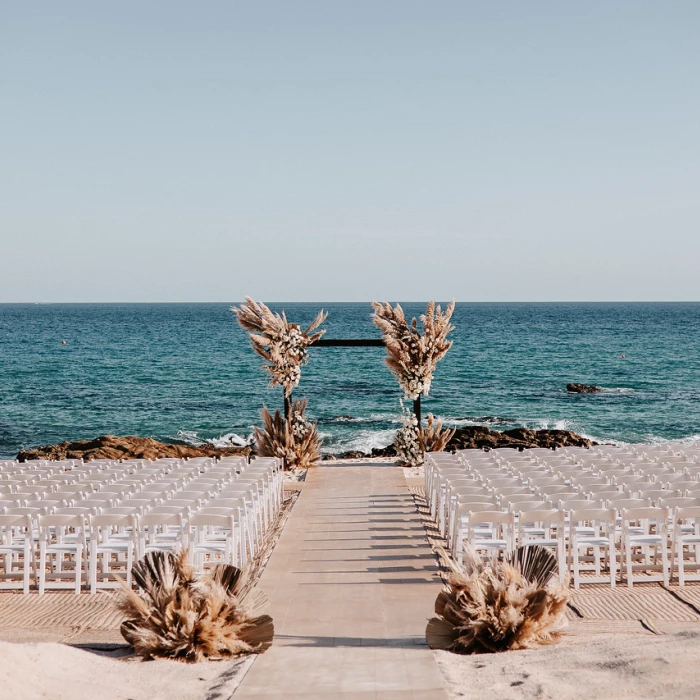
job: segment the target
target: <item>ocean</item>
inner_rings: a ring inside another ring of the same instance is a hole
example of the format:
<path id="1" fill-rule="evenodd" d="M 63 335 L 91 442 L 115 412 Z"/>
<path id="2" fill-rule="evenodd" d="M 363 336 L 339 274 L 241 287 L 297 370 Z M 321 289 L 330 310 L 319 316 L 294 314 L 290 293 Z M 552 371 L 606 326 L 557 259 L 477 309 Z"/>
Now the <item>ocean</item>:
<path id="1" fill-rule="evenodd" d="M 22 448 L 95 437 L 106 433 L 221 445 L 248 438 L 264 403 L 273 409 L 282 405 L 281 389 L 267 387 L 267 378 L 227 303 L 199 304 L 0 304 L 0 457 L 11 458 Z M 700 303 L 458 303 L 454 316 L 453 347 L 438 367 L 430 396 L 423 400 L 423 413 L 431 412 L 453 426 L 484 424 L 498 430 L 517 427 L 569 429 L 600 441 L 649 442 L 684 439 L 700 441 Z M 384 363 L 384 348 L 313 348 L 294 396 L 309 398 L 308 416 L 318 421 L 326 453 L 369 449 L 389 444 L 398 425 L 400 389 Z M 379 338 L 379 332 L 372 324 L 370 303 L 270 303 L 273 310 L 285 309 L 290 320 L 307 324 L 321 307 L 329 311 L 326 338 Z M 576 395 L 566 393 L 568 382 L 596 384 L 604 389 L 600 394 Z M 420 315 L 426 304 L 405 303 L 406 315 Z"/>

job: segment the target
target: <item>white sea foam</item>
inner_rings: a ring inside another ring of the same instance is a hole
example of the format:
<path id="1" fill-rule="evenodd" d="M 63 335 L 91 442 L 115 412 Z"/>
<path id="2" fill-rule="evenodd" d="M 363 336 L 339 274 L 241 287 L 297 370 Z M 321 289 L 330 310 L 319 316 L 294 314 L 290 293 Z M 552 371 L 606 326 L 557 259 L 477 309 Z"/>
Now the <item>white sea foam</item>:
<path id="1" fill-rule="evenodd" d="M 179 430 L 176 437 L 177 440 L 185 442 L 194 446 L 202 446 L 208 444 L 215 447 L 248 446 L 253 444 L 253 437 L 252 433 L 246 437 L 244 437 L 234 432 L 230 432 L 214 438 L 200 438 L 196 431 L 183 430 Z"/>
<path id="2" fill-rule="evenodd" d="M 359 430 L 355 432 L 350 436 L 341 439 L 333 445 L 323 445 L 323 451 L 332 454 L 337 454 L 350 451 L 359 451 L 367 453 L 376 448 L 383 448 L 392 443 L 396 431 L 394 429 L 376 431 L 368 430 Z"/>

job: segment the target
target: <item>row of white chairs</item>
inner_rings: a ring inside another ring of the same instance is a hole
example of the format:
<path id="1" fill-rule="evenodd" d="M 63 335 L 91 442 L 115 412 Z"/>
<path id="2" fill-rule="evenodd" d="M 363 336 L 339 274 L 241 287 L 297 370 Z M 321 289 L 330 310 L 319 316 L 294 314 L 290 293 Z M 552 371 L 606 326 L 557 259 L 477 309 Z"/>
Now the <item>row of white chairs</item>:
<path id="1" fill-rule="evenodd" d="M 536 541 L 556 552 L 562 581 L 570 571 L 576 588 L 582 583 L 608 581 L 614 586 L 619 571 L 631 587 L 635 582 L 659 580 L 667 584 L 676 568 L 681 586 L 688 580 L 700 580 L 700 471 L 693 471 L 695 453 L 681 444 L 677 450 L 653 449 L 656 460 L 637 449 L 626 448 L 543 450 L 497 450 L 486 452 L 465 449 L 454 454 L 428 453 L 425 462 L 426 496 L 433 515 L 455 558 L 461 561 L 465 543 L 493 558 L 521 544 Z"/>
<path id="2" fill-rule="evenodd" d="M 118 586 L 115 575 L 124 577 L 130 586 L 132 561 L 150 551 L 188 549 L 197 570 L 218 562 L 242 566 L 256 554 L 283 501 L 283 462 L 275 458 L 232 458 L 204 458 L 81 462 L 77 460 L 0 463 L 0 525 L 0 588 L 20 588 L 28 594 L 33 578 L 41 594 L 48 588 L 71 588 L 80 594 L 84 575 L 91 592 Z"/>

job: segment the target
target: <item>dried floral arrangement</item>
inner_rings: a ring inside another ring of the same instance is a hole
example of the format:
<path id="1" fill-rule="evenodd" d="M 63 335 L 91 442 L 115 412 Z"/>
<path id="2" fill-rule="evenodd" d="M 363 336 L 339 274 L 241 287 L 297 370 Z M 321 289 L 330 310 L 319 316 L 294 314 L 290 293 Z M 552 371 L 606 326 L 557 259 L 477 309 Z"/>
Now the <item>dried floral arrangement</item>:
<path id="1" fill-rule="evenodd" d="M 262 410 L 263 428 L 255 427 L 254 432 L 254 439 L 257 447 L 256 451 L 261 456 L 283 457 L 286 468 L 306 468 L 320 460 L 320 450 L 321 442 L 317 429 L 317 424 L 308 421 L 305 415 L 307 404 L 306 398 L 293 401 L 290 420 L 285 419 L 278 409 L 272 416 L 265 405 Z"/>
<path id="2" fill-rule="evenodd" d="M 262 613 L 268 600 L 256 588 L 244 593 L 244 578 L 240 570 L 233 566 L 219 565 L 206 574 L 195 574 L 186 551 L 177 553 L 165 552 L 150 552 L 132 568 L 134 581 L 143 591 L 142 595 L 122 584 L 123 591 L 117 603 L 128 618 L 121 624 L 121 634 L 144 659 L 160 657 L 192 662 L 263 652 L 272 644 L 274 633 L 272 618 Z"/>
<path id="3" fill-rule="evenodd" d="M 444 450 L 448 443 L 455 433 L 454 429 L 444 428 L 442 422 L 429 413 L 426 418 L 426 426 L 419 426 L 416 416 L 408 410 L 400 399 L 401 409 L 401 421 L 402 425 L 396 433 L 393 444 L 397 454 L 398 461 L 402 464 L 408 466 L 417 466 L 423 463 L 425 452 L 435 452 Z"/>
<path id="4" fill-rule="evenodd" d="M 418 437 L 420 449 L 422 453 L 443 451 L 456 432 L 455 429 L 444 428 L 442 422 L 434 417 L 432 413 L 428 413 L 426 419 L 426 426 L 421 426 Z"/>
<path id="5" fill-rule="evenodd" d="M 536 646 L 556 643 L 566 624 L 565 610 L 569 596 L 568 587 L 553 576 L 557 569 L 556 557 L 548 550 L 538 545 L 527 545 L 519 548 L 503 561 L 487 565 L 472 549 L 465 552 L 465 564 L 462 569 L 445 557 L 452 567 L 446 586 L 438 596 L 435 605 L 436 618 L 431 618 L 426 630 L 426 638 L 430 648 L 447 650 L 462 654 L 485 653 L 530 648 Z"/>
<path id="6" fill-rule="evenodd" d="M 417 466 L 423 463 L 423 454 L 420 444 L 420 430 L 416 416 L 408 410 L 400 399 L 401 409 L 401 414 L 400 418 L 402 425 L 397 431 L 394 438 L 393 445 L 397 454 L 397 459 L 400 464 L 408 466 Z"/>
<path id="7" fill-rule="evenodd" d="M 274 313 L 263 303 L 256 302 L 247 296 L 246 301 L 239 307 L 231 307 L 239 323 L 249 334 L 252 346 L 256 353 L 268 363 L 263 365 L 263 369 L 269 373 L 271 378 L 270 385 L 283 387 L 285 397 L 289 397 L 301 379 L 301 369 L 308 361 L 308 346 L 321 338 L 326 330 L 317 330 L 327 317 L 327 313 L 321 310 L 310 325 L 304 330 L 297 324 L 288 321 L 284 312 L 280 314 Z"/>
<path id="8" fill-rule="evenodd" d="M 407 398 L 416 399 L 421 395 L 429 395 L 434 371 L 439 360 L 443 358 L 453 343 L 447 340 L 447 336 L 454 328 L 450 322 L 455 306 L 454 299 L 444 311 L 432 301 L 428 304 L 425 314 L 421 315 L 422 333 L 419 329 L 416 318 L 408 322 L 400 305 L 392 307 L 390 303 L 372 302 L 374 324 L 381 330 L 388 355 L 386 362 L 398 381 Z"/>

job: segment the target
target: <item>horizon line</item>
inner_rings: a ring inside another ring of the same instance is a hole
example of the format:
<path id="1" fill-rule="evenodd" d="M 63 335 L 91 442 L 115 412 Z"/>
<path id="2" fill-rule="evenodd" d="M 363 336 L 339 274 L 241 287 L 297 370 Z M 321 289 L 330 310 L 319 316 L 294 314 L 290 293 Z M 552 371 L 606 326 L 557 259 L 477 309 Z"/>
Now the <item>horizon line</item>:
<path id="1" fill-rule="evenodd" d="M 518 300 L 482 300 L 478 301 L 462 300 L 454 300 L 456 304 L 695 304 L 700 303 L 700 299 L 695 300 Z M 187 304 L 217 305 L 242 303 L 243 299 L 235 301 L 9 301 L 0 301 L 0 306 L 23 305 L 106 305 Z M 375 300 L 360 301 L 286 300 L 270 300 L 263 303 L 270 304 L 370 304 Z M 428 303 L 429 299 L 411 300 L 393 300 L 393 303 Z M 437 303 L 451 303 L 447 300 L 432 299 Z"/>

